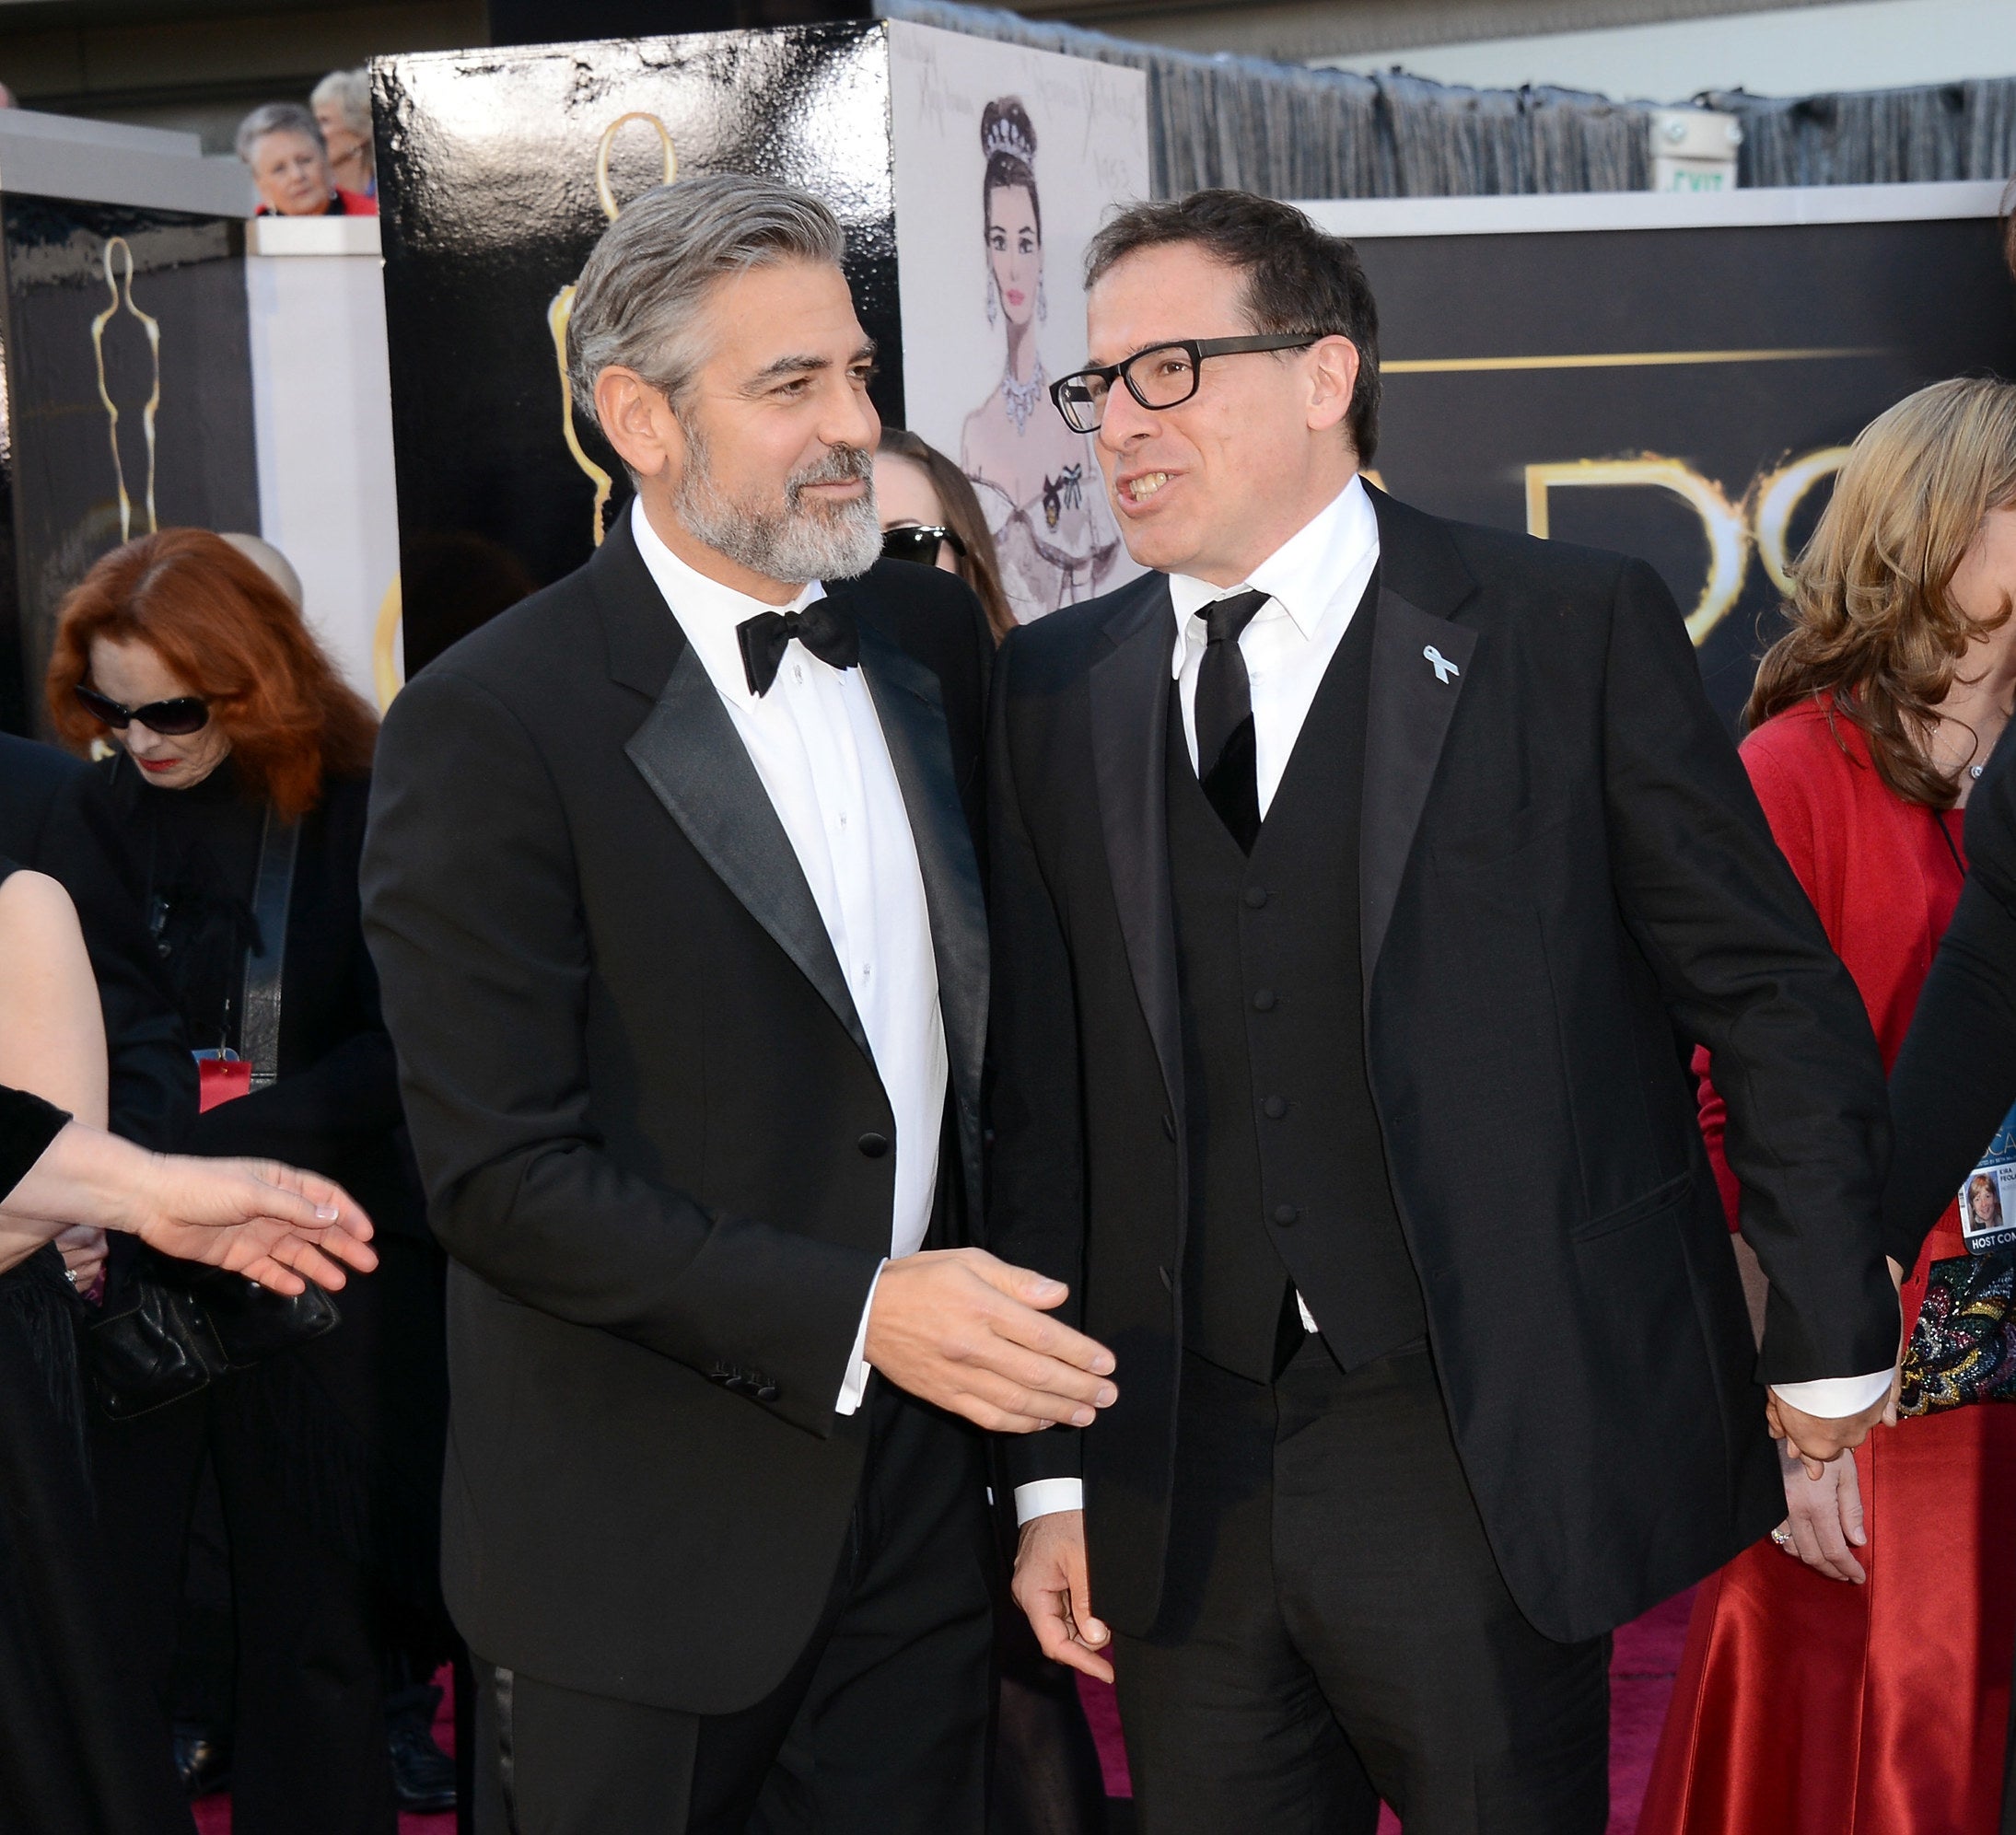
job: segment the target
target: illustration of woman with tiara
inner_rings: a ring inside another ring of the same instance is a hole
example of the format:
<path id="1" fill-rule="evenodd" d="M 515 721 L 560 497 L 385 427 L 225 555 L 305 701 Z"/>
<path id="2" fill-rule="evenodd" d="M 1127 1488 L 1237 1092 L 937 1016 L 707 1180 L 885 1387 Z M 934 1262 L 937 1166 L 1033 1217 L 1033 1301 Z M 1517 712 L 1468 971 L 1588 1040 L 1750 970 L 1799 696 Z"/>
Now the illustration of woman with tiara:
<path id="1" fill-rule="evenodd" d="M 1006 591 L 1018 621 L 1026 622 L 1100 592 L 1122 552 L 1090 439 L 1068 428 L 1047 398 L 1048 383 L 1038 345 L 1037 326 L 1046 317 L 1041 208 L 1033 168 L 1037 136 L 1022 102 L 1013 96 L 989 101 L 980 122 L 985 168 L 983 203 L 988 268 L 986 314 L 1005 326 L 1006 357 L 998 383 L 963 423 L 960 464 L 973 484 L 996 540 Z"/>

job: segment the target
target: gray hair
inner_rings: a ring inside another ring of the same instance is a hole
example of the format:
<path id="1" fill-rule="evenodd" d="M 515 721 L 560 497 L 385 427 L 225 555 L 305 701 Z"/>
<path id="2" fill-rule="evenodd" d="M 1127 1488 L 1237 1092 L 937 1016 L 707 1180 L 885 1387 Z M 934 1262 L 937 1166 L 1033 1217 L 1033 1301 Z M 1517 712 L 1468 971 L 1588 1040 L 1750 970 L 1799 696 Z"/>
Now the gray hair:
<path id="1" fill-rule="evenodd" d="M 826 204 L 803 191 L 746 175 L 715 173 L 656 188 L 626 205 L 595 246 L 577 283 L 567 331 L 567 375 L 577 412 L 599 424 L 593 397 L 597 377 L 612 365 L 632 368 L 677 407 L 705 357 L 695 331 L 715 284 L 750 270 L 794 259 L 840 266 L 845 244 L 840 224 Z"/>
<path id="2" fill-rule="evenodd" d="M 257 143 L 274 133 L 289 133 L 308 138 L 326 156 L 326 145 L 320 127 L 309 109 L 291 100 L 263 104 L 244 117 L 238 129 L 235 143 L 237 156 L 249 166 L 252 161 Z"/>
<path id="3" fill-rule="evenodd" d="M 311 90 L 309 100 L 311 110 L 327 104 L 335 106 L 348 128 L 369 140 L 373 130 L 368 80 L 363 69 L 331 71 Z"/>

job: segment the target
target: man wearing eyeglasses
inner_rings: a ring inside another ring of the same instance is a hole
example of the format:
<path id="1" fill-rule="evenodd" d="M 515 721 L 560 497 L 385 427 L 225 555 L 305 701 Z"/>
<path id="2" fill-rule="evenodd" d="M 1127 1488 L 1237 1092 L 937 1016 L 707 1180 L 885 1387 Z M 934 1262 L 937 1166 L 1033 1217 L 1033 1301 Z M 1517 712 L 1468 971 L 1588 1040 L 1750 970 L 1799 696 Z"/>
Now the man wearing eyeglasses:
<path id="1" fill-rule="evenodd" d="M 1150 1833 L 1373 1829 L 1382 1795 L 1414 1835 L 1597 1835 L 1606 1821 L 1607 1632 L 1765 1535 L 1783 1514 L 1774 1433 L 1818 1466 L 1861 1439 L 1884 1405 L 1899 1326 L 1876 1203 L 1887 1139 L 1882 1075 L 1862 1005 L 1778 853 L 1701 687 L 1679 610 L 1643 563 L 1439 520 L 1368 486 L 1380 407 L 1375 307 L 1354 251 L 1284 204 L 1222 191 L 1123 213 L 1088 253 L 1090 366 L 1055 386 L 1056 406 L 1096 447 L 1130 552 L 1155 574 L 1011 635 L 997 661 L 990 744 L 996 1089 L 990 1246 L 1071 1285 L 1066 1318 L 1118 1352 L 1120 1399 L 1093 1424 L 1009 1443 L 1021 1539 L 1015 1591 L 1052 1656 L 1117 1682 L 1141 1822 Z M 1773 1284 L 1759 1359 L 1675 1036 L 1713 1051 L 1749 1237 Z"/>

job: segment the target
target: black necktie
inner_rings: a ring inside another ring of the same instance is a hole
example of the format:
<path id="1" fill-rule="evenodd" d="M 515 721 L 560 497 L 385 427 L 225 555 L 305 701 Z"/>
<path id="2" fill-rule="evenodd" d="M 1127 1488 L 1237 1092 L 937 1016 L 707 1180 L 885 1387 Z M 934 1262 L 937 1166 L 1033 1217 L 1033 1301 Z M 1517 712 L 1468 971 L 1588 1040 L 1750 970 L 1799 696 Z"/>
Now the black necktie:
<path id="1" fill-rule="evenodd" d="M 1251 589 L 1212 603 L 1202 609 L 1208 642 L 1198 677 L 1194 706 L 1198 772 L 1205 793 L 1241 850 L 1250 854 L 1262 824 L 1257 794 L 1255 738 L 1248 674 L 1239 644 L 1240 634 L 1271 596 Z"/>
<path id="2" fill-rule="evenodd" d="M 775 681 L 786 647 L 794 637 L 811 654 L 838 670 L 855 668 L 859 660 L 858 633 L 852 620 L 824 598 L 810 602 L 802 610 L 764 612 L 741 621 L 736 630 L 751 692 L 763 697 Z"/>

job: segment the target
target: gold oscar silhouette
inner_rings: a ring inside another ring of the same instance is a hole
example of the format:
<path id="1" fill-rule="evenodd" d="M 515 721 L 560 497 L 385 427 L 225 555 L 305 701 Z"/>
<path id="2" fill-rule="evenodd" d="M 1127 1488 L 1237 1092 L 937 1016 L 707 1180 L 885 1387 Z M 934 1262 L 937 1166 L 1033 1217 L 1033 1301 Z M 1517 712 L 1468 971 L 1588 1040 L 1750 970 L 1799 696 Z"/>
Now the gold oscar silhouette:
<path id="1" fill-rule="evenodd" d="M 152 375 L 150 393 L 141 411 L 146 464 L 145 494 L 146 533 L 155 532 L 156 420 L 160 399 L 160 329 L 158 321 L 137 306 L 133 297 L 134 253 L 124 238 L 116 236 L 107 241 L 103 253 L 103 271 L 111 303 L 91 320 L 90 329 L 99 397 L 109 419 L 109 432 L 119 509 L 122 543 L 133 537 L 133 500 L 129 493 L 120 439 L 121 409 L 112 398 L 107 374 L 103 337 L 108 326 L 122 308 L 141 324 L 148 342 Z M 123 282 L 115 273 L 115 260 L 123 256 Z"/>
<path id="2" fill-rule="evenodd" d="M 561 388 L 563 437 L 576 463 L 596 487 L 591 516 L 593 542 L 599 547 L 604 537 L 604 515 L 612 487 L 612 478 L 586 453 L 576 433 L 566 354 L 567 330 L 577 286 L 570 283 L 557 293 L 547 310 L 547 323 L 553 339 Z M 614 223 L 622 208 L 612 190 L 609 169 L 612 145 L 619 131 L 633 121 L 647 123 L 658 138 L 662 160 L 662 183 L 671 184 L 677 177 L 677 157 L 670 132 L 656 114 L 633 110 L 618 117 L 602 131 L 598 145 L 595 170 L 597 194 L 606 218 Z"/>

